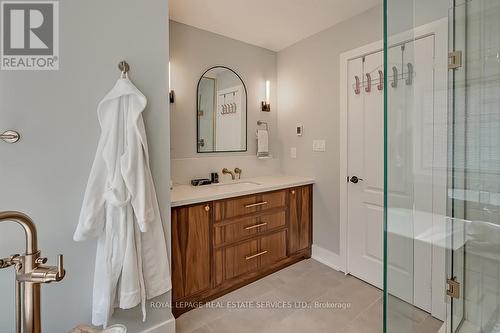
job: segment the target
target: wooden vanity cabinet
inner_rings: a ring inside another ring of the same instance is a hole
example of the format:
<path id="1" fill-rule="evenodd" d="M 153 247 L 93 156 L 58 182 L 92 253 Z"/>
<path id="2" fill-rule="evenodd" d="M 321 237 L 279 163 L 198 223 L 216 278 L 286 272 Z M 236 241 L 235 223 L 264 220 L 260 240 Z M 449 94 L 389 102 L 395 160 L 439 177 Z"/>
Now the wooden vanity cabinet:
<path id="1" fill-rule="evenodd" d="M 172 257 L 173 313 L 176 317 L 192 308 L 214 299 L 294 263 L 310 257 L 312 241 L 312 184 L 282 190 L 220 200 L 202 204 L 172 208 Z"/>
<path id="2" fill-rule="evenodd" d="M 181 299 L 190 297 L 211 288 L 211 243 L 210 239 L 211 217 L 211 204 L 202 204 L 191 206 L 181 207 L 172 209 L 171 248 L 172 246 L 172 269 L 173 299 Z"/>
<path id="3" fill-rule="evenodd" d="M 311 222 L 312 212 L 312 186 L 296 187 L 289 190 L 289 240 L 288 238 L 290 254 L 310 247 L 312 242 L 312 226 Z"/>

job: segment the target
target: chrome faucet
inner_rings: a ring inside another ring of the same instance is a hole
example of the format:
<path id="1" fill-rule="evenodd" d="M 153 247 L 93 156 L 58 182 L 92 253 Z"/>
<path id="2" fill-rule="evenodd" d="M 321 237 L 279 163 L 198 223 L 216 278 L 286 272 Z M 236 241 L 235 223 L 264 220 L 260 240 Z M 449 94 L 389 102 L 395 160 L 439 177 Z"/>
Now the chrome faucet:
<path id="1" fill-rule="evenodd" d="M 58 255 L 58 262 L 57 266 L 41 266 L 47 262 L 47 258 L 42 257 L 37 242 L 37 231 L 34 222 L 26 215 L 22 213 L 13 211 L 7 211 L 5 212 L 0 212 L 0 223 L 5 222 L 15 222 L 22 226 L 24 230 L 26 239 L 26 251 L 24 255 L 14 254 L 7 258 L 0 259 L 0 268 L 4 268 L 14 266 L 16 271 L 16 333 L 41 333 L 40 284 L 61 281 L 65 275 L 65 271 L 63 265 L 63 255 Z"/>
<path id="2" fill-rule="evenodd" d="M 232 178 L 232 180 L 235 180 L 235 172 L 232 171 L 226 168 L 223 168 L 222 173 L 223 174 L 230 174 Z"/>

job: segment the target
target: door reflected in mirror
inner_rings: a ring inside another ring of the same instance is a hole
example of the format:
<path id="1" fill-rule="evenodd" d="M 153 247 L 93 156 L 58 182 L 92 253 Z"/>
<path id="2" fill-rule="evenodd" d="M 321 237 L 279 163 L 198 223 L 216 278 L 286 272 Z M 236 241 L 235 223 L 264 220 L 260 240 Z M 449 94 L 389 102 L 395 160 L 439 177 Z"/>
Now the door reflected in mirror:
<path id="1" fill-rule="evenodd" d="M 226 67 L 220 66 L 216 66 L 211 68 L 204 73 L 199 81 L 197 89 L 197 152 L 201 153 L 224 152 L 239 152 L 247 150 L 247 91 L 244 83 L 239 75 L 234 71 Z"/>

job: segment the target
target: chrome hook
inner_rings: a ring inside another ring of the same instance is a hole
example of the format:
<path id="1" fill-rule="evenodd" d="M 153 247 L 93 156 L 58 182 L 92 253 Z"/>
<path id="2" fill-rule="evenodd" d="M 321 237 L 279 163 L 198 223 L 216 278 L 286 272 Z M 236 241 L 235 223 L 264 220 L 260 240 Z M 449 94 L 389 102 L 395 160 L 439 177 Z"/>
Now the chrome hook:
<path id="1" fill-rule="evenodd" d="M 384 75 L 382 70 L 378 70 L 379 78 L 379 85 L 378 83 L 377 88 L 380 92 L 381 91 L 384 89 Z"/>
<path id="2" fill-rule="evenodd" d="M 408 70 L 408 76 L 406 80 L 406 85 L 412 85 L 413 81 L 413 65 L 410 63 L 407 64 Z"/>
<path id="3" fill-rule="evenodd" d="M 394 66 L 392 67 L 393 75 L 393 80 L 391 84 L 392 89 L 393 88 L 397 88 L 398 84 L 398 70 L 396 66 Z"/>
<path id="4" fill-rule="evenodd" d="M 124 60 L 122 60 L 118 65 L 119 70 L 120 68 L 121 74 L 121 75 L 123 78 L 128 77 L 128 72 L 130 68 L 129 64 Z"/>
<path id="5" fill-rule="evenodd" d="M 370 73 L 366 73 L 367 82 L 367 86 L 365 87 L 365 91 L 367 92 L 371 92 L 371 84 L 372 78 L 371 80 L 371 75 Z"/>
<path id="6" fill-rule="evenodd" d="M 360 81 L 359 76 L 356 75 L 355 78 L 356 83 L 355 90 L 354 90 L 356 95 L 359 95 L 361 91 L 360 90 Z"/>

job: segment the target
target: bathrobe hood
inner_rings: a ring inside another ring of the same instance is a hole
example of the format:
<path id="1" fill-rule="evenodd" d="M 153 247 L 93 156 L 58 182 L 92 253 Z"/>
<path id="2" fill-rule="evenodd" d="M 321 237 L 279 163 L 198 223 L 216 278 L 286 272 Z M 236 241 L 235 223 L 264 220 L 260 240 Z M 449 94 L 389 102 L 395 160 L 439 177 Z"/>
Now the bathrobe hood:
<path id="1" fill-rule="evenodd" d="M 142 113 L 146 106 L 146 97 L 126 78 L 120 78 L 112 89 L 99 104 L 97 113 L 101 129 L 101 135 L 85 193 L 78 225 L 74 235 L 75 242 L 98 238 L 94 278 L 92 324 L 106 326 L 115 306 L 128 309 L 141 304 L 145 321 L 145 301 L 171 290 L 170 274 L 165 237 L 149 163 L 148 147 Z"/>

